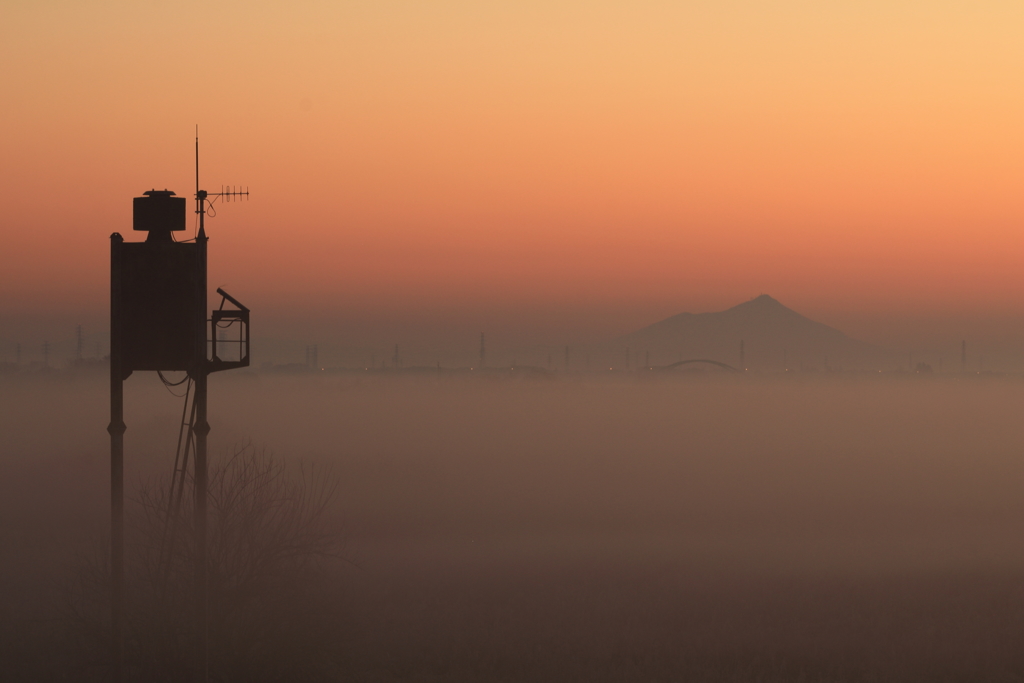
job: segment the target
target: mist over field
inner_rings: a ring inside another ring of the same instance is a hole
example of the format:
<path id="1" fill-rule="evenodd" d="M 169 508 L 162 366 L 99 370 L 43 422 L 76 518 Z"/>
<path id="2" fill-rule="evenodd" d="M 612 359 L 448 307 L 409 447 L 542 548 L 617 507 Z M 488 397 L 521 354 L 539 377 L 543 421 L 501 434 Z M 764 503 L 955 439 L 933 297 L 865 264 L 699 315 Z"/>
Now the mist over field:
<path id="1" fill-rule="evenodd" d="M 1024 379 L 970 374 L 734 374 L 711 372 L 518 375 L 355 373 L 213 375 L 210 384 L 211 453 L 215 464 L 240 443 L 271 452 L 294 472 L 327 467 L 340 484 L 329 514 L 342 530 L 344 560 L 331 566 L 337 621 L 326 680 L 394 681 L 603 680 L 1018 680 L 1024 671 L 1019 645 L 1024 634 L 1024 463 L 1019 456 L 1024 431 L 1017 412 Z M 0 479 L 1 653 L 18 680 L 56 680 L 96 670 L 53 651 L 63 592 L 76 555 L 103 547 L 108 521 L 107 379 L 100 371 L 0 378 L 4 478 Z M 151 373 L 136 372 L 126 383 L 126 491 L 170 475 L 181 405 Z M 288 627 L 297 634 L 311 623 L 297 606 Z"/>
<path id="2" fill-rule="evenodd" d="M 588 1 L 39 2 L 0 0 L 0 468 L 0 683 L 705 683 L 1024 683 L 1024 229 L 1024 49 L 1024 2 Z"/>

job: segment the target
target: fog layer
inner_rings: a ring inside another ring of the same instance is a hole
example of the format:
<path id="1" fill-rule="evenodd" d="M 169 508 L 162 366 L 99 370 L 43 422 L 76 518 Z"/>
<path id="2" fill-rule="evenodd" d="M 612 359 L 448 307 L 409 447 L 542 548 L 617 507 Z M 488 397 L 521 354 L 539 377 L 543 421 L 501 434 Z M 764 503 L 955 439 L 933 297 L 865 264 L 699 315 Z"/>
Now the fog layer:
<path id="1" fill-rule="evenodd" d="M 362 680 L 561 680 L 572 671 L 588 681 L 686 675 L 711 680 L 787 680 L 794 676 L 933 680 L 939 670 L 989 676 L 1021 666 L 1013 643 L 1024 635 L 1023 463 L 1019 456 L 1024 433 L 1016 411 L 1024 386 L 1018 379 L 965 377 L 745 376 L 695 373 L 646 379 L 625 373 L 607 377 L 565 376 L 537 379 L 352 374 L 215 376 L 211 381 L 212 453 L 247 440 L 293 463 L 330 466 L 341 479 L 335 514 L 345 527 L 347 564 L 336 578 L 349 596 L 349 636 L 336 644 L 347 674 Z M 62 568 L 72 551 L 101 544 L 106 527 L 107 482 L 106 387 L 102 375 L 4 379 L 0 392 L 3 415 L 0 562 L 5 628 L 43 614 L 55 604 Z M 128 483 L 170 473 L 181 404 L 148 373 L 137 373 L 126 383 L 126 462 Z"/>

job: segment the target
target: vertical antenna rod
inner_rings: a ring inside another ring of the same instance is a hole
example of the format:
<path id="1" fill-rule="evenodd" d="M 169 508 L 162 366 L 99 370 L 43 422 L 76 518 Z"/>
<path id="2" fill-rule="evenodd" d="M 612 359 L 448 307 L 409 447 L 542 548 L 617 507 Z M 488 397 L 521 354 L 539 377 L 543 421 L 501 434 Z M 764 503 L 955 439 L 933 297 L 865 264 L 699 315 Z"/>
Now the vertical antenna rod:
<path id="1" fill-rule="evenodd" d="M 196 213 L 199 214 L 199 228 L 198 237 L 205 240 L 205 201 L 208 195 L 206 191 L 200 189 L 199 172 L 199 149 L 198 126 L 196 126 L 195 151 L 196 192 Z M 204 350 L 205 348 L 205 336 L 204 338 Z M 205 310 L 204 312 L 204 321 L 205 319 Z"/>

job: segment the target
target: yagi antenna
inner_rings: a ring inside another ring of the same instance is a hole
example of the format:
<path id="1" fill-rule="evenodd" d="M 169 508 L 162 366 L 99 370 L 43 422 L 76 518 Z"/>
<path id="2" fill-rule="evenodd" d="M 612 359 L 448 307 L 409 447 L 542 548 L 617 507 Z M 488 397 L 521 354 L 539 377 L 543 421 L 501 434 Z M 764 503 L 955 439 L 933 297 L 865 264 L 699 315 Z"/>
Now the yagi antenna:
<path id="1" fill-rule="evenodd" d="M 231 202 L 233 197 L 240 201 L 243 197 L 247 200 L 250 193 L 247 185 L 244 191 L 240 187 L 228 186 L 227 190 L 222 184 L 220 193 L 210 193 L 200 188 L 199 163 L 199 148 L 198 125 L 196 125 L 195 150 L 196 196 L 196 212 L 199 216 L 199 228 L 198 237 L 205 238 L 205 217 L 208 205 L 212 210 L 212 204 L 219 198 L 224 198 L 225 202 Z"/>

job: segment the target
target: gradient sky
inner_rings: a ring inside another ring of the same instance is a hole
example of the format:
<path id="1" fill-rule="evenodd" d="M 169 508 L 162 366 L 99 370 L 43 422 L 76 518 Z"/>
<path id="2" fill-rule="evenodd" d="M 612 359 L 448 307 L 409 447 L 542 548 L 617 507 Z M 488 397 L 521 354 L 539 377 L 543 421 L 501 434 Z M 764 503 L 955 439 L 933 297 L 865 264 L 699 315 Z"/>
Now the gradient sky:
<path id="1" fill-rule="evenodd" d="M 762 293 L 856 336 L 886 342 L 934 333 L 959 337 L 970 324 L 993 338 L 1022 334 L 1024 243 L 1024 2 L 797 2 L 618 2 L 546 0 L 542 2 L 60 2 L 5 0 L 0 7 L 0 231 L 0 339 L 46 334 L 84 321 L 95 329 L 106 325 L 109 233 L 130 232 L 131 198 L 152 187 L 193 192 L 193 130 L 200 125 L 204 186 L 249 185 L 251 202 L 224 206 L 209 223 L 212 286 L 222 285 L 258 312 L 263 330 L 281 336 L 388 334 L 395 329 L 517 329 L 554 341 L 621 333 L 678 312 L 721 309 Z"/>

